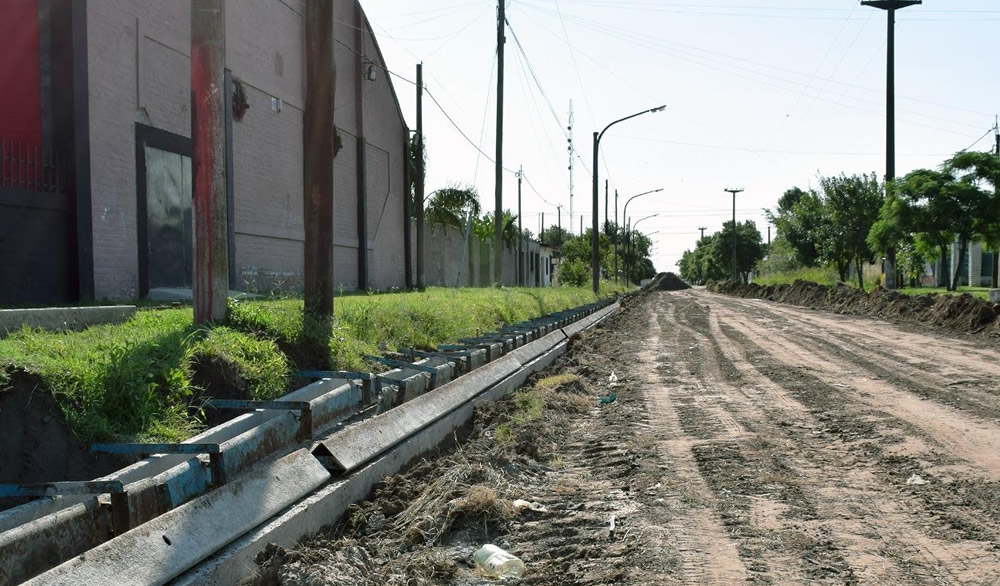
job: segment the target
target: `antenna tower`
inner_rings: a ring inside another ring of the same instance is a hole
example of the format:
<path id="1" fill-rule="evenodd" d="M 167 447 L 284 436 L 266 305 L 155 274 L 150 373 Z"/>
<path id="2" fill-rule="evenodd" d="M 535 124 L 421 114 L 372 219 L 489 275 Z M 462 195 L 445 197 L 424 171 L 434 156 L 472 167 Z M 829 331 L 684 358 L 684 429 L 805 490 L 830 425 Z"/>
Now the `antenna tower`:
<path id="1" fill-rule="evenodd" d="M 569 172 L 569 212 L 570 220 L 569 225 L 572 226 L 573 214 L 574 180 L 574 168 L 575 150 L 573 142 L 574 113 L 572 99 L 569 103 L 568 125 L 567 127 L 568 133 L 568 152 L 569 164 L 568 168 Z"/>

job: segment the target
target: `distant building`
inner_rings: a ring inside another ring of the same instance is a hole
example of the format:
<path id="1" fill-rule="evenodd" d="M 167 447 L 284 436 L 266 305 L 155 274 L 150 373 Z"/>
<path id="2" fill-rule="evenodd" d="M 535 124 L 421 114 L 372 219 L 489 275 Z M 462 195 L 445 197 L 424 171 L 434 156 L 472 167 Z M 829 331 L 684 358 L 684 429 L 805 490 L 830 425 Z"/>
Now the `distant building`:
<path id="1" fill-rule="evenodd" d="M 152 287 L 191 287 L 190 2 L 153 0 L 1 0 L 0 5 L 0 86 L 0 137 L 3 161 L 0 177 L 0 305 L 144 297 Z M 302 0 L 226 0 L 226 30 L 227 164 L 229 203 L 230 283 L 234 289 L 300 288 L 303 266 L 303 200 L 304 4 Z M 407 128 L 375 38 L 358 1 L 335 2 L 336 122 L 342 146 L 334 162 L 335 285 L 347 289 L 404 287 L 408 250 L 404 212 Z"/>

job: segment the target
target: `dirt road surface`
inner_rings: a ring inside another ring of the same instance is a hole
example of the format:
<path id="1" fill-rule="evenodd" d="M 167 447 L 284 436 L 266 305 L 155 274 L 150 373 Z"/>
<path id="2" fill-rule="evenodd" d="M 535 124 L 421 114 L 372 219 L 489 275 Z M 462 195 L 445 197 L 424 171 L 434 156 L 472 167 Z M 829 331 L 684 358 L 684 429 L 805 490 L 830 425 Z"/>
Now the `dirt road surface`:
<path id="1" fill-rule="evenodd" d="M 573 375 L 576 394 L 588 399 L 577 412 L 558 409 L 559 400 L 550 400 L 542 419 L 557 427 L 530 439 L 541 451 L 497 447 L 495 433 L 510 405 L 479 419 L 470 439 L 392 481 L 359 509 L 390 519 L 371 530 L 344 521 L 323 539 L 271 559 L 272 583 L 316 583 L 317 567 L 335 560 L 364 558 L 352 583 L 435 583 L 468 584 L 492 583 L 478 576 L 468 559 L 480 543 L 495 542 L 525 560 L 525 584 L 1000 584 L 1000 354 L 995 343 L 867 319 L 691 290 L 650 293 L 581 342 L 545 376 Z M 545 510 L 512 515 L 479 513 L 428 540 L 405 540 L 407 514 L 436 480 L 471 462 L 489 469 L 476 478 L 496 489 L 498 502 L 525 497 Z M 609 405 L 593 402 L 613 390 L 618 399 Z M 616 531 L 609 535 L 610 516 L 615 515 Z M 619 381 L 613 385 L 606 379 L 613 369 Z M 403 496 L 394 486 L 413 485 Z"/>

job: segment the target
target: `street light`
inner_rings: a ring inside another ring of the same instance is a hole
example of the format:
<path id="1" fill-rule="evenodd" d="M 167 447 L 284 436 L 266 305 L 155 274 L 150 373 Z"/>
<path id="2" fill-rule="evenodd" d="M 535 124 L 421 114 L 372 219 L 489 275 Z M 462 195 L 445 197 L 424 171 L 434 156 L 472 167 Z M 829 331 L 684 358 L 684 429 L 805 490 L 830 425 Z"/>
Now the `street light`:
<path id="1" fill-rule="evenodd" d="M 629 250 L 632 256 L 635 252 L 634 245 L 634 234 L 636 226 L 643 221 L 658 216 L 658 213 L 654 213 L 638 220 L 633 224 L 629 223 L 629 228 L 628 232 L 629 238 Z M 628 262 L 626 265 L 626 284 L 629 284 L 629 270 L 632 265 Z"/>
<path id="2" fill-rule="evenodd" d="M 617 190 L 616 192 L 616 201 L 615 224 L 616 234 L 614 243 L 615 277 L 616 285 L 618 282 L 618 234 L 619 229 L 617 211 Z M 632 196 L 626 201 L 624 208 L 622 217 L 625 218 L 627 213 L 627 207 L 629 202 L 641 196 L 662 191 L 662 187 L 657 189 L 645 192 Z"/>
<path id="3" fill-rule="evenodd" d="M 612 126 L 619 123 L 644 114 L 660 112 L 666 109 L 666 104 L 657 107 L 641 111 L 609 123 L 600 133 L 594 131 L 593 137 L 592 207 L 593 211 L 592 228 L 592 272 L 593 290 L 595 295 L 599 295 L 599 282 L 600 278 L 598 220 L 599 220 L 598 169 L 598 155 L 600 141 L 606 131 Z"/>

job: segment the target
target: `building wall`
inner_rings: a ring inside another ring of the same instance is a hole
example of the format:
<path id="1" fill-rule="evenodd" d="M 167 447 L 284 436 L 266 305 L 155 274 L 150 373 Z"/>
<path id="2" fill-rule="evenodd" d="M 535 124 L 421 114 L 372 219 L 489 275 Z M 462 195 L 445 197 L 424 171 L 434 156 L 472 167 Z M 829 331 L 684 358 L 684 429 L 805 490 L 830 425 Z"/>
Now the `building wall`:
<path id="1" fill-rule="evenodd" d="M 135 141 L 136 122 L 190 137 L 190 2 L 87 0 L 90 132 L 96 297 L 127 298 L 138 296 L 138 262 Z M 290 289 L 301 287 L 304 240 L 302 216 L 303 195 L 302 138 L 305 85 L 304 6 L 302 0 L 226 0 L 226 60 L 233 77 L 242 83 L 250 107 L 242 119 L 234 122 L 232 143 L 236 280 L 231 287 L 266 290 L 275 287 Z M 362 60 L 384 64 L 357 2 L 336 2 L 334 27 L 337 76 L 334 118 L 344 144 L 334 161 L 334 286 L 349 289 L 358 288 L 358 201 L 356 164 L 359 129 L 364 131 L 366 166 L 369 283 L 359 285 L 381 289 L 404 286 L 403 185 L 404 145 L 408 134 L 386 74 L 379 68 L 375 81 L 361 81 Z M 358 121 L 357 95 L 362 97 L 363 120 Z M 361 23 L 366 32 L 358 36 L 354 23 Z"/>
<path id="2" fill-rule="evenodd" d="M 0 78 L 4 83 L 4 91 L 0 92 L 0 139 L 25 143 L 25 147 L 41 147 L 41 80 L 39 6 L 37 0 L 4 0 L 0 5 L 0 47 Z"/>

